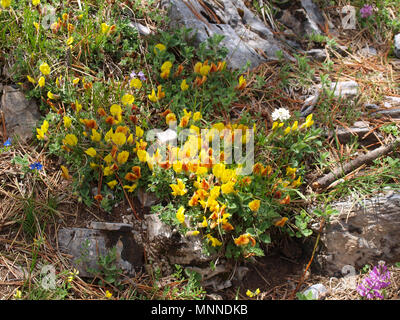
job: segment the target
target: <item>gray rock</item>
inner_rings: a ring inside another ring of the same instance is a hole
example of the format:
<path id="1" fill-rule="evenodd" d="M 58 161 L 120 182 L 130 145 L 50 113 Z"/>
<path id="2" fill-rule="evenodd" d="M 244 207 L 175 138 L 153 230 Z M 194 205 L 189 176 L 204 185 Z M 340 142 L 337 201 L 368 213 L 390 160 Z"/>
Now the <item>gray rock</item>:
<path id="1" fill-rule="evenodd" d="M 89 227 L 91 229 L 101 230 L 114 231 L 128 232 L 130 231 L 134 228 L 133 227 L 131 224 L 121 223 L 117 223 L 103 222 L 91 221 Z"/>
<path id="2" fill-rule="evenodd" d="M 331 90 L 334 90 L 334 94 L 336 97 L 351 98 L 357 96 L 359 91 L 358 90 L 358 83 L 354 81 L 339 81 L 341 82 L 333 83 L 331 85 Z"/>
<path id="3" fill-rule="evenodd" d="M 317 300 L 323 297 L 327 294 L 328 290 L 327 289 L 323 284 L 318 283 L 309 287 L 309 288 L 304 291 L 303 292 L 304 295 L 308 296 L 310 293 L 311 291 L 312 298 L 313 300 Z"/>
<path id="4" fill-rule="evenodd" d="M 396 57 L 400 59 L 400 33 L 398 34 L 394 37 L 394 53 L 396 56 Z"/>
<path id="5" fill-rule="evenodd" d="M 310 24 L 313 24 L 313 28 L 316 29 L 315 26 L 319 29 L 316 30 L 320 31 L 320 27 L 325 27 L 326 21 L 319 7 L 311 0 L 301 0 L 301 4 L 302 6 L 305 10 L 307 14 L 309 21 Z"/>
<path id="6" fill-rule="evenodd" d="M 358 52 L 362 55 L 365 56 L 375 56 L 377 55 L 377 51 L 376 49 L 372 47 L 367 46 L 363 48 Z"/>
<path id="7" fill-rule="evenodd" d="M 32 137 L 38 122 L 40 118 L 40 114 L 36 102 L 27 100 L 24 94 L 19 89 L 12 86 L 3 86 L 3 94 L 1 100 L 1 109 L 4 114 L 8 136 L 16 135 L 20 138 L 22 142 L 26 142 Z"/>
<path id="8" fill-rule="evenodd" d="M 128 25 L 131 27 L 137 30 L 140 35 L 147 36 L 151 34 L 151 30 L 148 27 L 136 22 L 132 22 Z"/>
<path id="9" fill-rule="evenodd" d="M 395 193 L 393 191 L 383 194 L 358 202 L 352 201 L 345 201 L 332 203 L 331 206 L 339 211 L 339 214 L 331 217 L 329 225 L 325 229 L 321 237 L 323 248 L 322 252 L 317 259 L 324 271 L 331 275 L 340 276 L 344 266 L 350 266 L 356 269 L 363 267 L 366 264 L 376 263 L 380 260 L 384 260 L 388 263 L 394 263 L 400 261 L 400 193 Z"/>
<path id="10" fill-rule="evenodd" d="M 195 265 L 210 261 L 214 257 L 203 253 L 201 241 L 199 237 L 184 237 L 177 230 L 162 222 L 156 214 L 145 215 L 144 225 L 145 223 L 147 230 L 148 246 L 151 247 L 152 254 L 158 257 L 163 255 L 166 256 L 171 264 L 189 265 Z"/>
<path id="11" fill-rule="evenodd" d="M 234 69 L 239 69 L 245 66 L 248 60 L 251 69 L 263 62 L 277 59 L 277 51 L 283 50 L 270 29 L 257 17 L 247 8 L 241 0 L 221 0 L 217 2 L 207 2 L 208 5 L 206 10 L 198 1 L 187 2 L 182 0 L 163 0 L 161 5 L 165 8 L 169 8 L 168 13 L 170 20 L 170 26 L 173 28 L 191 28 L 195 31 L 194 42 L 197 45 L 216 34 L 225 36 L 224 40 L 220 44 L 228 49 L 227 62 L 228 67 Z"/>
<path id="12" fill-rule="evenodd" d="M 143 207 L 150 207 L 157 203 L 159 200 L 155 194 L 156 193 L 148 192 L 144 191 L 141 187 L 138 191 L 137 196 L 139 201 Z"/>
<path id="13" fill-rule="evenodd" d="M 384 138 L 380 134 L 372 133 L 366 136 L 371 130 L 369 124 L 363 121 L 359 121 L 354 123 L 352 127 L 348 128 L 344 128 L 340 127 L 336 129 L 336 134 L 338 139 L 341 144 L 345 144 L 350 142 L 352 137 L 358 137 L 358 141 L 365 146 L 374 144 L 380 141 L 378 140 Z"/>
<path id="14" fill-rule="evenodd" d="M 327 57 L 327 55 L 326 50 L 322 49 L 313 49 L 306 51 L 307 56 L 312 58 L 318 61 L 323 62 Z"/>
<path id="15" fill-rule="evenodd" d="M 116 248 L 116 256 L 115 265 L 122 270 L 124 274 L 130 277 L 135 275 L 135 271 L 141 268 L 143 264 L 143 248 L 136 243 L 130 229 L 125 226 L 121 227 L 120 223 L 112 227 L 112 223 L 104 223 L 105 229 L 100 229 L 102 223 L 93 224 L 97 229 L 75 228 L 64 228 L 59 230 L 58 235 L 58 242 L 61 251 L 66 253 L 72 255 L 73 259 L 72 263 L 79 271 L 80 276 L 85 277 L 92 277 L 95 275 L 89 271 L 92 269 L 99 272 L 98 257 L 107 255 L 112 248 Z"/>
<path id="16" fill-rule="evenodd" d="M 314 109 L 319 99 L 320 93 L 319 89 L 315 94 L 307 98 L 304 102 L 301 110 L 300 111 L 300 116 L 302 117 L 306 117 L 313 112 Z"/>

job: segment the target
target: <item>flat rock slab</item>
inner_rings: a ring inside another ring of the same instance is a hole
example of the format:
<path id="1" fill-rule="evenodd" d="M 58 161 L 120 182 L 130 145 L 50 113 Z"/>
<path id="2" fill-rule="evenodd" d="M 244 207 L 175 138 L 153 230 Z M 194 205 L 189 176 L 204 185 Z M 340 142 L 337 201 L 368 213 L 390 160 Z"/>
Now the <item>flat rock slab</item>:
<path id="1" fill-rule="evenodd" d="M 64 228 L 59 230 L 58 235 L 58 242 L 61 251 L 73 256 L 73 264 L 79 271 L 80 276 L 85 277 L 94 277 L 94 274 L 90 272 L 90 268 L 99 272 L 98 258 L 101 256 L 106 256 L 112 248 L 116 248 L 116 258 L 115 263 L 117 267 L 122 270 L 124 274 L 131 277 L 135 275 L 136 270 L 140 269 L 143 265 L 143 248 L 137 244 L 131 231 L 133 227 L 129 224 L 115 223 L 93 222 L 90 225 L 95 229 L 79 228 Z"/>
<path id="2" fill-rule="evenodd" d="M 245 6 L 243 2 L 239 0 L 213 0 L 205 1 L 162 0 L 162 6 L 167 9 L 170 20 L 170 25 L 173 29 L 185 27 L 191 28 L 196 32 L 194 37 L 195 45 L 197 45 L 216 34 L 225 36 L 224 40 L 220 44 L 228 49 L 227 66 L 233 69 L 238 69 L 246 65 L 247 60 L 250 62 L 250 68 L 254 68 L 263 62 L 270 60 L 276 60 L 278 51 L 283 50 L 269 28 Z"/>
<path id="3" fill-rule="evenodd" d="M 331 206 L 339 211 L 339 215 L 332 216 L 329 224 L 323 233 L 321 240 L 324 246 L 323 253 L 319 255 L 317 259 L 322 269 L 331 275 L 340 276 L 343 267 L 350 266 L 356 269 L 363 267 L 366 264 L 375 264 L 382 260 L 388 263 L 400 262 L 400 193 L 396 193 L 390 192 L 390 193 L 363 200 L 359 203 L 348 201 L 332 203 Z"/>
<path id="4" fill-rule="evenodd" d="M 19 90 L 19 89 L 12 86 L 4 86 L 1 102 L 1 109 L 4 114 L 6 127 L 8 135 L 9 136 L 17 135 L 23 142 L 27 142 L 32 137 L 38 121 L 40 118 L 40 114 L 37 106 L 35 102 L 26 99 L 24 93 Z"/>

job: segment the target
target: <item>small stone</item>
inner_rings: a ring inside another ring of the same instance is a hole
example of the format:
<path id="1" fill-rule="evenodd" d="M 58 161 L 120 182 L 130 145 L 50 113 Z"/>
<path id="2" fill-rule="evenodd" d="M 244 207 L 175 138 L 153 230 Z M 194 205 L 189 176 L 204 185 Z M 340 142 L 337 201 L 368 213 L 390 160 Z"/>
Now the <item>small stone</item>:
<path id="1" fill-rule="evenodd" d="M 343 82 L 332 83 L 331 86 L 331 90 L 335 90 L 334 93 L 335 96 L 338 97 L 340 96 L 350 98 L 350 97 L 354 97 L 358 95 L 358 89 L 359 87 L 357 82 L 353 81 L 341 81 Z"/>
<path id="2" fill-rule="evenodd" d="M 306 53 L 308 56 L 318 61 L 323 62 L 327 57 L 327 55 L 326 50 L 322 49 L 310 49 L 312 50 L 308 50 Z"/>
<path id="3" fill-rule="evenodd" d="M 7 131 L 9 136 L 16 135 L 24 142 L 26 142 L 33 137 L 33 133 L 40 118 L 39 110 L 35 101 L 26 99 L 24 93 L 19 90 L 19 89 L 12 86 L 3 86 L 3 94 L 1 100 L 1 109 L 4 114 Z"/>
<path id="4" fill-rule="evenodd" d="M 320 283 L 318 284 L 313 285 L 304 291 L 303 292 L 304 295 L 308 296 L 311 291 L 312 294 L 312 298 L 313 300 L 317 300 L 325 296 L 328 291 L 326 287 Z"/>
<path id="5" fill-rule="evenodd" d="M 367 46 L 363 48 L 358 52 L 362 55 L 365 56 L 375 56 L 377 55 L 377 51 L 376 49 L 372 47 Z"/>
<path id="6" fill-rule="evenodd" d="M 102 222 L 92 221 L 90 224 L 90 228 L 93 229 L 101 230 L 116 231 L 129 231 L 134 227 L 130 224 L 122 223 L 118 223 Z"/>
<path id="7" fill-rule="evenodd" d="M 131 27 L 137 29 L 138 33 L 144 36 L 147 36 L 151 34 L 151 30 L 147 27 L 139 23 L 135 22 L 132 22 L 128 25 Z"/>
<path id="8" fill-rule="evenodd" d="M 365 107 L 367 109 L 373 110 L 377 110 L 381 108 L 376 104 L 365 104 L 364 108 Z"/>

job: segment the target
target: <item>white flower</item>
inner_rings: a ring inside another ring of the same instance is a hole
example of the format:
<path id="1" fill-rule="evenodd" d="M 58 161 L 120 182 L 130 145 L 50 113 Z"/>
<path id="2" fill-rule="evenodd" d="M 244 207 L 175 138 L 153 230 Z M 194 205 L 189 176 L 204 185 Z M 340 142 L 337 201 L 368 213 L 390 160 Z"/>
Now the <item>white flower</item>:
<path id="1" fill-rule="evenodd" d="M 283 108 L 278 108 L 280 109 L 275 109 L 271 116 L 272 116 L 273 121 L 279 120 L 283 122 L 283 121 L 287 120 L 291 117 L 289 111 L 287 109 Z"/>

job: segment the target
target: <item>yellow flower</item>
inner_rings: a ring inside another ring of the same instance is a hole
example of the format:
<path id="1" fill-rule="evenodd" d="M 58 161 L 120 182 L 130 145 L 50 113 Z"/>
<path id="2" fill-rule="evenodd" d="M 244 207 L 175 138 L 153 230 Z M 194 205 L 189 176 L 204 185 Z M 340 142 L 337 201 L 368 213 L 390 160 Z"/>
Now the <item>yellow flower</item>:
<path id="1" fill-rule="evenodd" d="M 200 232 L 197 230 L 193 230 L 195 231 L 189 231 L 184 235 L 187 236 L 195 236 L 199 235 Z"/>
<path id="2" fill-rule="evenodd" d="M 313 126 L 314 120 L 312 120 L 313 114 L 309 114 L 311 115 L 307 116 L 306 121 L 302 126 L 302 127 L 305 126 L 307 128 L 311 126 L 312 124 Z"/>
<path id="3" fill-rule="evenodd" d="M 111 189 L 115 189 L 113 188 L 119 183 L 115 180 L 113 180 L 107 183 L 107 184 Z"/>
<path id="4" fill-rule="evenodd" d="M 166 61 L 166 63 L 165 61 L 161 67 L 161 78 L 166 79 L 168 78 L 170 74 L 170 70 L 172 66 L 172 63 L 170 61 Z"/>
<path id="5" fill-rule="evenodd" d="M 144 150 L 140 149 L 137 151 L 137 155 L 140 162 L 146 162 L 148 157 L 148 153 Z"/>
<path id="6" fill-rule="evenodd" d="M 114 133 L 113 134 L 113 130 L 111 127 L 110 129 L 105 135 L 104 139 L 107 143 L 110 142 L 112 137 Z"/>
<path id="7" fill-rule="evenodd" d="M 193 121 L 195 121 L 195 122 L 200 120 L 202 117 L 201 113 L 199 112 L 195 112 L 193 116 Z"/>
<path id="8" fill-rule="evenodd" d="M 134 100 L 135 100 L 133 95 L 129 94 L 125 94 L 122 98 L 121 100 L 122 104 L 126 105 L 130 105 L 133 104 Z"/>
<path id="9" fill-rule="evenodd" d="M 209 241 L 213 247 L 220 246 L 222 245 L 222 242 L 221 242 L 217 239 L 213 237 L 209 234 L 207 234 L 207 237 Z"/>
<path id="10" fill-rule="evenodd" d="M 185 185 L 181 179 L 177 179 L 178 184 L 170 184 L 171 189 L 173 190 L 171 194 L 175 196 L 181 196 L 187 193 L 187 189 L 186 189 Z"/>
<path id="11" fill-rule="evenodd" d="M 139 138 L 143 136 L 144 134 L 143 128 L 142 130 L 139 126 L 136 126 L 135 130 L 135 134 L 137 138 Z"/>
<path id="12" fill-rule="evenodd" d="M 11 0 L 1 0 L 1 4 L 4 9 L 5 9 L 11 5 Z"/>
<path id="13" fill-rule="evenodd" d="M 48 91 L 47 95 L 49 99 L 55 99 L 55 98 L 54 94 L 50 91 Z"/>
<path id="14" fill-rule="evenodd" d="M 181 224 L 183 224 L 185 220 L 185 214 L 184 216 L 185 209 L 182 205 L 178 210 L 176 214 L 176 217 Z"/>
<path id="15" fill-rule="evenodd" d="M 46 63 L 42 63 L 39 68 L 42 74 L 45 75 L 49 75 L 50 73 L 50 68 L 48 64 Z"/>
<path id="16" fill-rule="evenodd" d="M 77 101 L 75 101 L 75 105 L 76 111 L 78 114 L 82 108 L 82 105 Z"/>
<path id="17" fill-rule="evenodd" d="M 259 294 L 260 292 L 260 291 L 258 288 L 254 293 L 249 290 L 247 290 L 246 295 L 250 297 L 251 298 Z"/>
<path id="18" fill-rule="evenodd" d="M 14 298 L 17 299 L 21 299 L 22 297 L 22 291 L 21 291 L 17 289 L 14 295 Z M 2 4 L 4 8 L 3 1 L 4 1 L 6 0 L 2 0 Z"/>
<path id="19" fill-rule="evenodd" d="M 135 78 L 130 81 L 130 85 L 131 89 L 133 87 L 137 89 L 141 89 L 142 85 L 142 83 L 140 79 Z"/>
<path id="20" fill-rule="evenodd" d="M 156 96 L 155 91 L 153 88 L 152 91 L 151 95 L 148 95 L 149 100 L 153 102 L 157 102 L 158 101 L 158 97 Z"/>
<path id="21" fill-rule="evenodd" d="M 105 296 L 108 300 L 109 299 L 112 297 L 112 293 L 107 290 L 106 289 Z"/>
<path id="22" fill-rule="evenodd" d="M 39 23 L 35 22 L 33 22 L 34 27 L 35 27 L 37 32 L 38 32 L 40 27 Z"/>
<path id="23" fill-rule="evenodd" d="M 104 176 L 108 176 L 114 173 L 113 172 L 113 171 L 111 167 L 108 166 L 104 168 L 103 172 Z"/>
<path id="24" fill-rule="evenodd" d="M 68 170 L 65 166 L 61 165 L 62 175 L 66 180 L 68 180 L 72 178 L 71 175 L 70 175 Z"/>
<path id="25" fill-rule="evenodd" d="M 289 127 L 287 127 L 284 131 L 284 135 L 286 135 L 290 133 L 291 129 L 290 125 Z"/>
<path id="26" fill-rule="evenodd" d="M 288 176 L 292 176 L 296 174 L 296 172 L 297 168 L 291 168 L 290 166 L 286 168 L 286 175 Z"/>
<path id="27" fill-rule="evenodd" d="M 213 166 L 213 175 L 218 178 L 221 178 L 225 170 L 225 165 L 221 163 L 217 163 L 217 164 Z"/>
<path id="28" fill-rule="evenodd" d="M 117 157 L 117 161 L 119 164 L 123 164 L 128 161 L 129 156 L 129 152 L 127 151 L 123 151 L 119 153 Z"/>
<path id="29" fill-rule="evenodd" d="M 198 176 L 202 175 L 207 174 L 208 171 L 206 167 L 203 167 L 199 166 L 196 171 L 195 174 Z"/>
<path id="30" fill-rule="evenodd" d="M 109 32 L 110 28 L 110 26 L 106 23 L 102 23 L 101 26 L 101 30 L 102 34 L 107 34 Z"/>
<path id="31" fill-rule="evenodd" d="M 64 116 L 63 119 L 64 127 L 68 129 L 69 128 L 70 128 L 72 120 L 68 116 Z"/>
<path id="32" fill-rule="evenodd" d="M 197 62 L 194 67 L 194 72 L 196 73 L 200 73 L 200 70 L 203 65 L 201 62 Z"/>
<path id="33" fill-rule="evenodd" d="M 80 79 L 78 78 L 74 78 L 72 82 L 73 82 L 74 85 L 77 85 L 79 83 Z"/>
<path id="34" fill-rule="evenodd" d="M 166 49 L 165 45 L 164 45 L 160 43 L 156 45 L 155 45 L 154 49 L 154 53 L 157 54 L 160 52 L 165 51 Z"/>
<path id="35" fill-rule="evenodd" d="M 203 222 L 201 223 L 201 227 L 207 227 L 208 225 L 208 224 L 207 220 L 205 216 L 203 216 Z"/>
<path id="36" fill-rule="evenodd" d="M 252 201 L 248 204 L 248 205 L 250 209 L 254 212 L 257 212 L 259 210 L 260 204 L 260 200 L 254 200 Z"/>
<path id="37" fill-rule="evenodd" d="M 238 83 L 238 85 L 236 87 L 237 90 L 241 90 L 245 88 L 246 84 L 246 81 L 243 76 L 240 76 Z"/>
<path id="38" fill-rule="evenodd" d="M 122 114 L 122 110 L 121 106 L 117 105 L 118 104 L 114 104 L 110 107 L 110 111 L 111 115 L 116 116 L 120 115 Z"/>
<path id="39" fill-rule="evenodd" d="M 231 181 L 230 181 L 226 183 L 221 185 L 221 190 L 223 194 L 228 194 L 234 192 L 234 188 L 235 182 Z"/>
<path id="40" fill-rule="evenodd" d="M 126 141 L 126 137 L 124 133 L 120 132 L 117 132 L 113 134 L 111 138 L 114 143 L 119 146 L 120 146 L 124 145 Z"/>
<path id="41" fill-rule="evenodd" d="M 172 166 L 174 171 L 178 174 L 182 171 L 182 162 L 178 160 L 172 163 L 174 164 Z"/>
<path id="42" fill-rule="evenodd" d="M 108 154 L 107 156 L 102 159 L 107 163 L 108 166 L 113 160 L 113 158 L 111 154 Z"/>
<path id="43" fill-rule="evenodd" d="M 295 188 L 301 185 L 301 177 L 298 177 L 298 179 L 292 182 L 292 186 Z"/>
<path id="44" fill-rule="evenodd" d="M 95 157 L 97 153 L 95 149 L 91 147 L 89 148 L 84 152 L 87 154 L 91 157 Z"/>
<path id="45" fill-rule="evenodd" d="M 97 130 L 93 129 L 92 130 L 91 140 L 95 142 L 99 142 L 101 139 L 101 134 L 96 131 Z"/>
<path id="46" fill-rule="evenodd" d="M 92 169 L 94 169 L 98 167 L 99 165 L 95 163 L 91 162 L 89 164 Z"/>
<path id="47" fill-rule="evenodd" d="M 27 76 L 28 81 L 32 83 L 33 84 L 37 83 L 36 82 L 36 80 L 28 75 Z"/>
<path id="48" fill-rule="evenodd" d="M 295 121 L 291 128 L 292 131 L 296 131 L 298 128 L 298 121 Z"/>
<path id="49" fill-rule="evenodd" d="M 138 184 L 133 184 L 132 186 L 126 185 L 123 186 L 124 189 L 128 189 L 126 190 L 131 193 L 132 192 L 136 189 L 137 185 Z"/>
<path id="50" fill-rule="evenodd" d="M 70 146 L 74 146 L 76 145 L 78 141 L 77 137 L 73 134 L 70 134 L 66 135 L 65 139 L 63 139 L 63 143 L 68 145 Z"/>
<path id="51" fill-rule="evenodd" d="M 171 122 L 176 122 L 177 120 L 176 115 L 173 113 L 168 113 L 166 117 L 166 122 L 168 126 L 170 123 Z"/>
<path id="52" fill-rule="evenodd" d="M 183 80 L 182 81 L 180 87 L 182 91 L 186 91 L 189 87 L 190 86 L 186 83 L 186 79 L 185 79 Z"/>
<path id="53" fill-rule="evenodd" d="M 211 66 L 207 65 L 205 65 L 203 64 L 200 69 L 199 72 L 202 76 L 207 76 L 211 68 Z"/>
<path id="54" fill-rule="evenodd" d="M 38 81 L 39 87 L 44 87 L 45 83 L 45 78 L 42 76 L 41 76 Z"/>
<path id="55" fill-rule="evenodd" d="M 68 38 L 66 42 L 66 43 L 68 46 L 72 45 L 72 44 L 74 40 L 74 39 L 72 36 Z"/>

